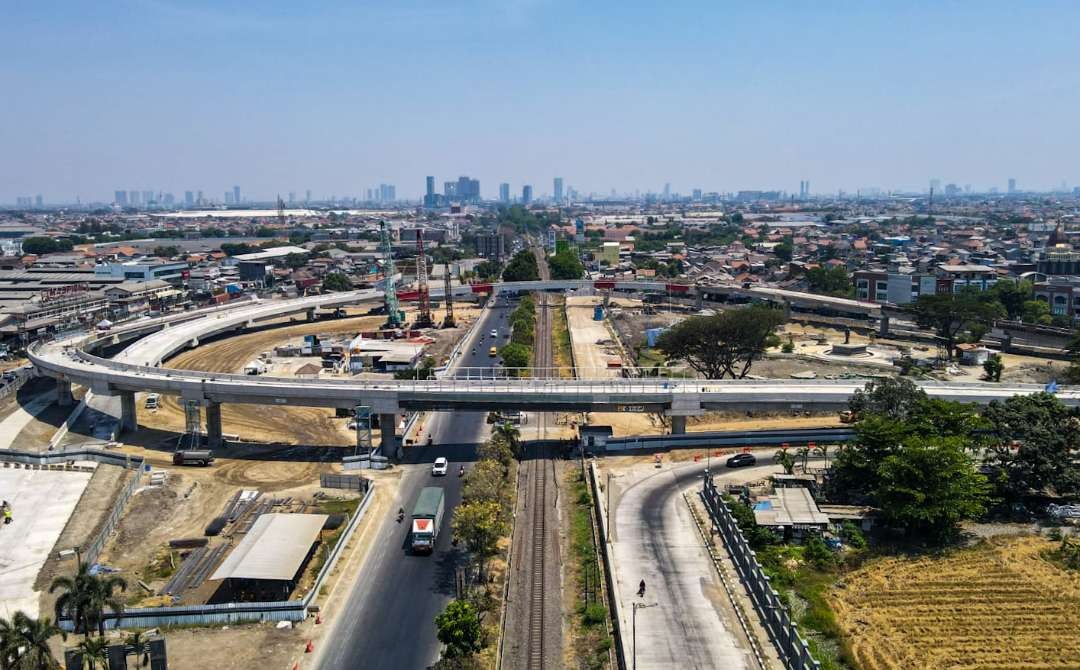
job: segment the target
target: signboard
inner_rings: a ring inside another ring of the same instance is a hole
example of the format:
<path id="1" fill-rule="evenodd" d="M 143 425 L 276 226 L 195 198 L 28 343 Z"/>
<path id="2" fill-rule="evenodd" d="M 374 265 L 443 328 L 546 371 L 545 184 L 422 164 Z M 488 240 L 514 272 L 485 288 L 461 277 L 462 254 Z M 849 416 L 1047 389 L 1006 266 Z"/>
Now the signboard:
<path id="1" fill-rule="evenodd" d="M 646 411 L 645 405 L 622 405 L 618 407 L 620 412 L 642 413 Z"/>
<path id="2" fill-rule="evenodd" d="M 40 297 L 40 301 L 45 304 L 62 300 L 86 293 L 89 287 L 85 284 L 73 284 L 47 289 L 41 292 Z"/>

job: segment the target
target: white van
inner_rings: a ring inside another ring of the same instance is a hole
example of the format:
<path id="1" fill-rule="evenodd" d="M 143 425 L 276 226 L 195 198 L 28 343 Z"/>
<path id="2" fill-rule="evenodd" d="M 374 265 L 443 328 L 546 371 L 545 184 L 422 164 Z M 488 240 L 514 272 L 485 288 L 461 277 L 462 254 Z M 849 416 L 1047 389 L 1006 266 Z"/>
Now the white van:
<path id="1" fill-rule="evenodd" d="M 159 408 L 160 404 L 160 395 L 156 393 L 151 393 L 146 397 L 144 407 L 145 405 L 145 409 L 151 409 L 155 410 Z"/>

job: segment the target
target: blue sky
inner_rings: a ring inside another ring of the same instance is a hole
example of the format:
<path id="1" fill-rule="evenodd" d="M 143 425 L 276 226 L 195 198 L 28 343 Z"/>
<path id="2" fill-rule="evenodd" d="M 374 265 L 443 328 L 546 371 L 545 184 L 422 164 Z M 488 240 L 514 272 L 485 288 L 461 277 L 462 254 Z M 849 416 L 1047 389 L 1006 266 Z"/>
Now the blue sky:
<path id="1" fill-rule="evenodd" d="M 354 2 L 143 0 L 98 3 L 1 0 L 0 8 L 0 203 L 41 192 L 47 201 L 104 200 L 116 189 L 199 190 L 216 197 L 234 184 L 256 197 L 309 189 L 317 196 L 358 195 L 378 182 L 396 183 L 399 195 L 417 196 L 428 173 L 441 182 L 465 173 L 480 179 L 484 196 L 495 196 L 498 182 L 533 183 L 537 193 L 550 192 L 553 175 L 584 191 L 658 191 L 669 181 L 674 191 L 773 188 L 795 191 L 803 178 L 818 192 L 867 187 L 925 189 L 931 176 L 977 188 L 1001 187 L 1010 176 L 1027 188 L 1080 184 L 1080 38 L 1080 2 L 636 2 L 521 0 Z"/>

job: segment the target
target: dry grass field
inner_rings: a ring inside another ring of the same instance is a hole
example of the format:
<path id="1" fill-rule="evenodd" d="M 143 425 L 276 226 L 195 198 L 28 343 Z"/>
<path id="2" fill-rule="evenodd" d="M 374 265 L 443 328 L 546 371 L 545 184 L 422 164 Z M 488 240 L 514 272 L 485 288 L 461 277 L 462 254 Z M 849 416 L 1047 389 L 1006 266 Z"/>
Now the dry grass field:
<path id="1" fill-rule="evenodd" d="M 831 601 L 857 664 L 862 670 L 927 669 L 1061 670 L 1080 668 L 1080 574 L 1063 570 L 1041 558 L 1040 552 L 1057 544 L 1040 537 L 999 538 L 940 557 L 876 560 L 849 574 L 833 593 Z"/>

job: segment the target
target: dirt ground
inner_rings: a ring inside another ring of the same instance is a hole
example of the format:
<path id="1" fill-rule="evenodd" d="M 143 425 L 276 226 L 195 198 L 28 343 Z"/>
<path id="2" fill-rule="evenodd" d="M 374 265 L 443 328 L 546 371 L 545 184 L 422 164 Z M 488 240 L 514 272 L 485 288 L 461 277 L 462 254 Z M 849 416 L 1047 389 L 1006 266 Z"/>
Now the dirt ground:
<path id="1" fill-rule="evenodd" d="M 838 415 L 834 413 L 825 413 L 808 416 L 792 416 L 788 414 L 768 414 L 760 413 L 751 417 L 741 414 L 710 412 L 698 417 L 689 417 L 687 423 L 687 432 L 731 431 L 773 429 L 790 429 L 831 427 L 840 425 Z M 639 413 L 589 413 L 589 425 L 612 425 L 614 437 L 642 435 L 654 435 L 668 432 L 669 426 L 655 414 Z"/>
<path id="2" fill-rule="evenodd" d="M 78 546 L 87 546 L 103 526 L 113 506 L 116 497 L 132 474 L 122 467 L 98 464 L 72 514 L 56 542 L 47 560 L 38 574 L 34 588 L 40 591 L 40 611 L 51 616 L 57 594 L 48 594 L 48 588 L 55 576 L 74 573 L 77 567 L 74 558 L 61 560 L 57 557 L 58 552 Z"/>
<path id="3" fill-rule="evenodd" d="M 1080 573 L 1065 571 L 1042 559 L 1039 552 L 1057 545 L 1044 538 L 1029 536 L 1016 538 L 995 538 L 975 547 L 937 556 L 875 560 L 845 577 L 831 593 L 831 601 L 859 666 L 865 670 L 977 668 L 1080 668 L 1080 637 L 1076 633 L 1076 615 L 1080 610 Z"/>
<path id="4" fill-rule="evenodd" d="M 587 376 L 594 378 L 619 376 L 619 369 L 607 369 L 608 360 L 619 359 L 619 348 L 612 343 L 612 335 L 603 321 L 594 321 L 594 307 L 601 302 L 599 297 L 567 297 L 566 304 L 566 311 L 575 367 L 580 371 L 579 376 Z"/>

